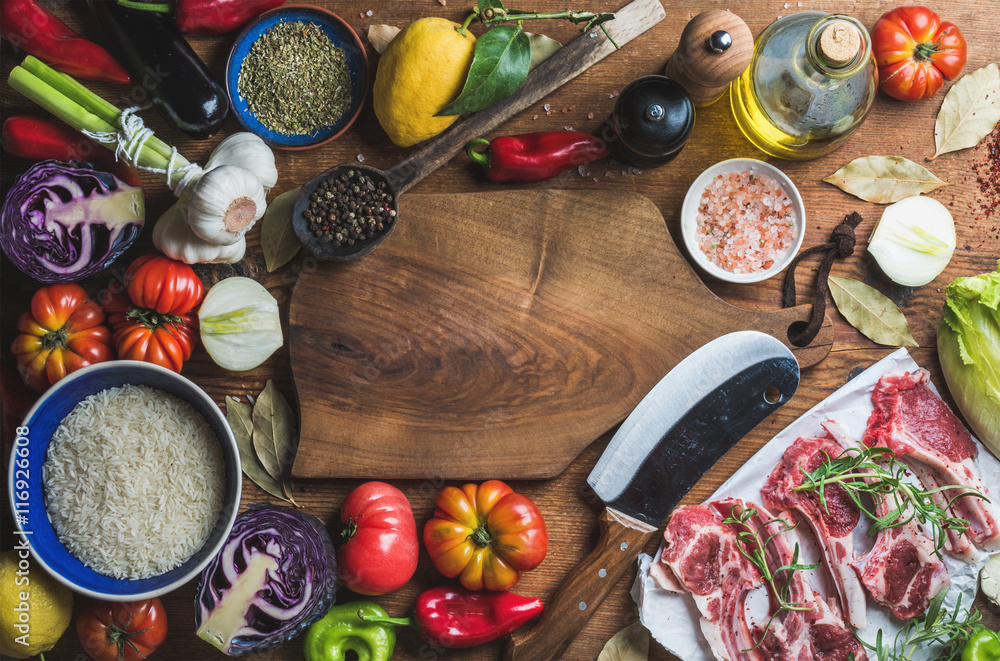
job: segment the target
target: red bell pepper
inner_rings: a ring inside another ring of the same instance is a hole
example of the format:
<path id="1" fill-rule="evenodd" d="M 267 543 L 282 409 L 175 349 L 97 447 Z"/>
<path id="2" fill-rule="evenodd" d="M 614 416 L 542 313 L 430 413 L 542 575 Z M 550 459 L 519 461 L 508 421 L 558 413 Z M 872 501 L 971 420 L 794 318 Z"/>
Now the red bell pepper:
<path id="1" fill-rule="evenodd" d="M 75 77 L 126 84 L 131 83 L 131 76 L 104 48 L 83 38 L 34 0 L 1 0 L 0 5 L 0 35 L 14 45 L 57 69 Z"/>
<path id="2" fill-rule="evenodd" d="M 178 0 L 176 12 L 176 25 L 181 32 L 187 34 L 223 34 L 240 28 L 260 14 L 282 4 L 286 0 Z"/>
<path id="3" fill-rule="evenodd" d="M 542 612 L 544 606 L 539 599 L 520 596 L 510 592 L 491 592 L 471 591 L 463 588 L 443 586 L 429 589 L 419 595 L 411 618 L 386 618 L 363 616 L 363 621 L 413 626 L 422 639 L 429 644 L 444 648 L 464 648 L 478 646 L 498 639 L 512 632 Z"/>
<path id="4" fill-rule="evenodd" d="M 117 160 L 112 151 L 100 144 L 92 141 L 67 125 L 43 119 L 24 116 L 13 116 L 4 121 L 2 132 L 3 150 L 12 155 L 36 161 L 52 159 L 63 161 L 74 160 L 89 162 L 98 170 L 111 173 L 130 185 L 141 186 L 141 180 L 137 170 L 124 160 Z"/>
<path id="5" fill-rule="evenodd" d="M 492 142 L 482 139 L 476 139 L 469 142 L 466 147 L 467 155 L 487 170 L 487 177 L 494 182 L 510 181 L 537 182 L 552 178 L 563 172 L 576 168 L 609 155 L 609 148 L 603 140 L 580 132 L 570 131 L 550 131 L 495 138 Z M 479 151 L 483 146 L 488 146 L 486 153 Z"/>

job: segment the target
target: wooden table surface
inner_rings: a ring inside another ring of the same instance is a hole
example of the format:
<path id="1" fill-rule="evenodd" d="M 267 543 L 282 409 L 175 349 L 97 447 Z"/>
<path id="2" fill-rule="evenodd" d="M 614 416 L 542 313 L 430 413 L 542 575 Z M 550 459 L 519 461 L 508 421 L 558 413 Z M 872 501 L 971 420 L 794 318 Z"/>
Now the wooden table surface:
<path id="1" fill-rule="evenodd" d="M 919 162 L 933 151 L 933 123 L 944 94 L 916 104 L 900 103 L 880 94 L 868 119 L 840 151 L 807 163 L 776 162 L 794 181 L 805 198 L 808 221 L 804 247 L 826 241 L 833 227 L 850 211 L 863 215 L 856 255 L 834 264 L 833 274 L 861 279 L 884 291 L 900 305 L 920 346 L 911 353 L 946 393 L 934 344 L 947 283 L 956 277 L 992 270 L 1000 253 L 1000 215 L 985 214 L 971 164 L 985 158 L 983 147 L 947 154 L 929 165 L 932 172 L 952 184 L 932 194 L 952 210 L 958 234 L 958 248 L 948 269 L 931 284 L 913 290 L 887 281 L 863 248 L 882 210 L 822 183 L 821 179 L 856 157 L 875 154 L 904 156 Z M 851 13 L 869 27 L 895 3 L 880 1 L 785 0 L 745 1 L 699 0 L 667 4 L 667 20 L 500 128 L 497 135 L 564 128 L 595 132 L 612 110 L 615 93 L 636 77 L 661 72 L 688 19 L 712 7 L 728 8 L 744 18 L 755 35 L 780 16 L 799 9 Z M 571 172 L 542 185 L 569 190 L 634 190 L 656 202 L 673 236 L 679 240 L 679 207 L 688 186 L 700 171 L 716 161 L 736 157 L 766 158 L 738 133 L 726 98 L 698 113 L 694 131 L 681 156 L 667 166 L 622 175 L 623 166 L 602 162 L 590 166 L 591 178 Z M 595 509 L 580 495 L 587 476 L 611 435 L 606 435 L 589 447 L 555 480 L 514 483 L 540 506 L 550 529 L 548 557 L 536 571 L 526 574 L 516 591 L 546 599 L 595 542 Z M 803 373 L 799 392 L 783 409 L 760 425 L 720 461 L 685 499 L 688 504 L 703 500 L 776 432 L 889 351 L 860 336 L 830 305 L 828 312 L 835 324 L 835 346 L 826 361 Z M 409 152 L 393 146 L 379 127 L 369 103 L 354 126 L 338 140 L 308 152 L 276 152 L 280 180 L 270 197 L 297 186 L 329 166 L 364 156 L 365 163 L 386 169 Z M 460 22 L 470 3 L 441 0 L 321 0 L 316 3 L 334 10 L 364 36 L 370 24 L 404 25 L 421 16 L 438 15 Z M 183 371 L 221 403 L 225 395 L 256 394 L 271 377 L 288 397 L 294 397 L 286 346 L 255 371 L 236 375 L 217 368 L 200 347 Z M 966 2 L 939 0 L 934 7 L 944 19 L 958 23 L 970 43 L 966 73 L 985 65 L 997 54 L 993 16 L 1000 11 L 1000 0 Z M 635 574 L 627 574 L 566 652 L 565 659 L 594 660 L 611 635 L 638 617 L 627 593 Z M 164 598 L 170 625 L 170 637 L 154 658 L 195 660 L 223 658 L 219 652 L 193 635 L 193 582 Z M 261 280 L 281 301 L 284 313 L 303 256 L 271 275 L 265 272 L 255 227 L 245 261 L 230 268 L 199 268 L 209 281 L 235 273 Z M 305 510 L 328 522 L 335 522 L 342 499 L 358 481 L 306 480 L 295 483 L 295 497 Z M 482 179 L 465 157 L 459 157 L 413 188 L 412 193 L 443 193 L 502 189 Z M 37 285 L 4 261 L 0 339 L 6 359 L 18 316 Z M 400 631 L 395 659 L 487 660 L 498 657 L 499 644 L 468 650 L 433 651 L 409 631 Z M 753 285 L 709 285 L 724 299 L 751 308 L 773 309 L 780 306 L 780 278 Z M 421 589 L 443 582 L 424 553 L 415 577 L 402 591 L 375 599 L 393 615 L 404 615 Z M 394 482 L 409 496 L 419 525 L 428 519 L 443 481 L 430 472 L 424 479 Z M 203 162 L 221 137 L 196 143 L 167 128 L 152 109 L 143 115 L 161 138 L 176 145 L 190 160 Z M 44 114 L 6 86 L 7 74 L 20 58 L 5 41 L 2 50 L 2 114 Z M 195 39 L 191 42 L 220 80 L 234 35 Z M 100 34 L 82 2 L 50 3 L 65 21 L 91 37 Z M 146 197 L 149 227 L 172 200 L 164 185 L 147 176 Z M 85 659 L 71 628 L 46 659 Z M 574 27 L 550 21 L 534 28 L 565 42 L 576 35 Z M 4 155 L 1 181 L 5 190 L 27 163 Z M 302 659 L 298 639 L 258 659 Z M 560 0 L 511 1 L 517 9 L 557 10 L 565 7 Z M 151 249 L 149 228 L 113 271 Z M 813 263 L 798 275 L 800 301 L 812 296 Z M 92 83 L 91 88 L 113 102 L 130 95 L 127 89 Z M 621 0 L 586 0 L 575 9 L 614 10 Z M 245 479 L 243 505 L 270 499 Z M 988 623 L 998 626 L 997 611 L 978 599 Z M 653 659 L 673 658 L 654 642 L 649 657 Z M 107 281 L 104 276 L 83 283 L 94 293 Z M 131 91 L 131 99 L 142 102 L 146 91 L 140 86 Z M 227 134 L 240 129 L 232 118 L 223 131 Z M 338 602 L 354 598 L 341 590 Z M 378 57 L 369 48 L 373 67 Z M 11 548 L 7 534 L 2 548 Z M 655 552 L 657 540 L 645 550 Z"/>

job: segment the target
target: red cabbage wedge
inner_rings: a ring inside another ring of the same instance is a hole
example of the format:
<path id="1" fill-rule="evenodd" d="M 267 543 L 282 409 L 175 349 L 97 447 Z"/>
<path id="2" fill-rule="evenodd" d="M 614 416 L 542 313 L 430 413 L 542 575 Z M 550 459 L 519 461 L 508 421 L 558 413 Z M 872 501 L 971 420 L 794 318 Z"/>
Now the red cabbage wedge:
<path id="1" fill-rule="evenodd" d="M 89 165 L 75 161 L 46 160 L 35 164 L 17 179 L 5 199 L 0 220 L 0 244 L 8 257 L 20 270 L 40 282 L 49 283 L 74 282 L 106 268 L 137 239 L 144 222 L 144 200 L 141 188 L 128 185 L 112 174 L 94 170 Z"/>
<path id="2" fill-rule="evenodd" d="M 230 656 L 264 652 L 278 647 L 324 616 L 334 603 L 337 575 L 335 552 L 331 539 L 321 520 L 287 507 L 258 504 L 237 516 L 234 526 L 222 550 L 205 569 L 200 577 L 195 600 L 195 625 L 197 635 Z"/>

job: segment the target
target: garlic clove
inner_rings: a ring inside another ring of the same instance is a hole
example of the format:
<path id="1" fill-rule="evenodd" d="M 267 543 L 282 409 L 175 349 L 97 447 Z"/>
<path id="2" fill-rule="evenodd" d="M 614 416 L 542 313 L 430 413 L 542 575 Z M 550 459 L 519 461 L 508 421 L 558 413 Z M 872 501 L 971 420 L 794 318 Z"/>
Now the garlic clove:
<path id="1" fill-rule="evenodd" d="M 153 229 L 152 239 L 155 247 L 168 257 L 190 264 L 205 263 L 234 263 L 240 261 L 245 254 L 246 242 L 244 237 L 230 246 L 224 246 L 208 243 L 193 233 L 185 217 L 185 206 L 177 202 L 165 212 L 156 223 Z"/>
<path id="2" fill-rule="evenodd" d="M 205 167 L 206 171 L 224 165 L 233 165 L 242 167 L 254 173 L 260 181 L 266 192 L 271 190 L 275 186 L 278 176 L 273 152 L 260 137 L 248 132 L 240 132 L 229 136 L 220 143 L 211 154 Z"/>
<path id="3" fill-rule="evenodd" d="M 263 214 L 266 207 L 265 192 L 258 178 L 250 171 L 238 166 L 222 165 L 206 172 L 193 190 L 188 206 L 187 220 L 193 232 L 205 241 L 218 245 L 231 245 L 239 241 L 244 235 Z"/>

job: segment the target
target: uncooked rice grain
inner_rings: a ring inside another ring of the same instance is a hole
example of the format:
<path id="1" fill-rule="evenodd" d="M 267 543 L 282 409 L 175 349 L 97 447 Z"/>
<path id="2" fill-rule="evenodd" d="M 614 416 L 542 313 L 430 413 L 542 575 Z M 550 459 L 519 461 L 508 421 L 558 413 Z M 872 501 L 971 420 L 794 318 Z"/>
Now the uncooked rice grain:
<path id="1" fill-rule="evenodd" d="M 203 546 L 216 524 L 222 508 L 225 485 L 225 466 L 219 441 L 204 418 L 191 405 L 170 394 L 146 386 L 126 385 L 105 390 L 82 400 L 60 424 L 51 439 L 43 469 L 47 512 L 58 538 L 75 557 L 95 571 L 119 579 L 137 580 L 162 574 L 182 564 Z"/>

